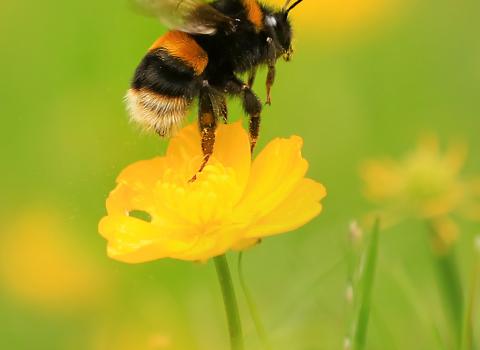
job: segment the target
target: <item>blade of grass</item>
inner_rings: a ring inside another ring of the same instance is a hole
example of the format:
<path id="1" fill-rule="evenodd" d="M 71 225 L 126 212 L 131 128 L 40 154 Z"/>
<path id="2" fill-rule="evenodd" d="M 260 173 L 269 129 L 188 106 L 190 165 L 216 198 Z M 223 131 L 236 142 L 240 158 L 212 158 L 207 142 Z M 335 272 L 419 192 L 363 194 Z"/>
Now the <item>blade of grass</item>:
<path id="1" fill-rule="evenodd" d="M 352 339 L 352 350 L 361 350 L 365 349 L 371 305 L 373 287 L 377 260 L 379 236 L 380 228 L 379 221 L 378 218 L 375 222 L 374 227 L 369 242 L 362 258 L 358 291 L 357 307 L 353 326 Z"/>
<path id="2" fill-rule="evenodd" d="M 455 253 L 455 247 L 451 246 L 439 251 L 435 250 L 435 242 L 438 241 L 439 234 L 436 230 L 434 225 L 429 222 L 429 226 L 432 236 L 432 244 L 433 250 L 432 255 L 437 276 L 437 281 L 439 285 L 439 291 L 443 300 L 452 332 L 454 347 L 457 349 L 460 343 L 463 320 L 463 294 L 462 287 L 457 265 Z"/>
<path id="3" fill-rule="evenodd" d="M 352 221 L 349 226 L 349 233 L 346 242 L 346 259 L 347 277 L 345 293 L 345 299 L 347 303 L 345 312 L 346 314 L 347 324 L 352 325 L 354 324 L 355 314 L 355 288 L 358 281 L 357 267 L 359 266 L 359 261 L 361 258 L 362 248 L 364 240 L 364 236 L 363 231 L 358 224 L 357 221 Z M 351 349 L 351 334 L 348 334 L 344 343 L 344 350 Z"/>
<path id="4" fill-rule="evenodd" d="M 454 253 L 450 253 L 443 256 L 437 256 L 435 262 L 436 264 L 438 281 L 440 285 L 440 289 L 444 299 L 444 303 L 447 309 L 452 327 L 452 330 L 454 334 L 455 342 L 458 347 L 458 341 L 460 337 L 460 328 L 462 323 L 463 295 L 455 259 Z"/>
<path id="5" fill-rule="evenodd" d="M 474 350 L 474 311 L 478 296 L 478 286 L 480 278 L 480 237 L 476 237 L 475 248 L 474 265 L 472 269 L 472 272 L 470 284 L 470 288 L 466 306 L 465 311 L 462 330 L 461 346 L 460 349 L 463 350 Z"/>
<path id="6" fill-rule="evenodd" d="M 246 282 L 243 271 L 243 263 L 242 265 L 243 258 L 243 254 L 241 251 L 238 256 L 238 272 L 240 284 L 244 294 L 250 314 L 254 323 L 257 333 L 262 345 L 265 350 L 271 350 L 273 349 L 268 338 L 268 336 L 262 321 L 250 290 Z"/>

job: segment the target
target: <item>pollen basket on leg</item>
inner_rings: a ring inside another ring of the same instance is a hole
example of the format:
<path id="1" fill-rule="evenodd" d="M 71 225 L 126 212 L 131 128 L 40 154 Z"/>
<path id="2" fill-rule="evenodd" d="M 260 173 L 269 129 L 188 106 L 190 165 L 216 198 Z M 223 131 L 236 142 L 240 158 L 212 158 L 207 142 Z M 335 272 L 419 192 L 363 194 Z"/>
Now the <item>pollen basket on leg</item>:
<path id="1" fill-rule="evenodd" d="M 148 131 L 154 131 L 163 136 L 169 136 L 175 133 L 181 126 L 187 112 L 192 101 L 182 96 L 176 97 L 161 95 L 150 91 L 146 89 L 134 90 L 136 89 L 130 89 L 127 94 L 126 99 L 127 103 L 127 107 L 130 113 L 131 120 L 137 123 L 144 129 Z"/>

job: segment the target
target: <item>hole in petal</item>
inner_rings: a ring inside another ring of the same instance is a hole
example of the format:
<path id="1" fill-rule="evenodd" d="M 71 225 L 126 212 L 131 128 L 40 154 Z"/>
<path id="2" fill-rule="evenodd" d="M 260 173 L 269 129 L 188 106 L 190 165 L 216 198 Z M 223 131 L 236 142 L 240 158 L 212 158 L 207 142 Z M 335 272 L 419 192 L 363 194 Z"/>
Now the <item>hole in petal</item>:
<path id="1" fill-rule="evenodd" d="M 152 221 L 152 217 L 151 216 L 148 212 L 140 210 L 133 210 L 129 212 L 129 216 L 146 222 L 150 222 Z"/>

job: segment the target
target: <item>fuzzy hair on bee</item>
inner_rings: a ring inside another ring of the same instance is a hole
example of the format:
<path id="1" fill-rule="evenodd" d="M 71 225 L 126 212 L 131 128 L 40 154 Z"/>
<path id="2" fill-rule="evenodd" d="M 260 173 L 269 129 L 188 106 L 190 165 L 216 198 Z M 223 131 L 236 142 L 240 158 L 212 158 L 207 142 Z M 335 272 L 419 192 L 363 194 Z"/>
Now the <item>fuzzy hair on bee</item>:
<path id="1" fill-rule="evenodd" d="M 215 129 L 220 120 L 227 122 L 228 116 L 226 96 L 240 97 L 245 113 L 249 116 L 250 124 L 249 130 L 252 152 L 257 141 L 263 104 L 252 89 L 257 69 L 262 66 L 268 67 L 266 83 L 267 97 L 266 104 L 271 104 L 271 89 L 274 83 L 276 73 L 275 66 L 278 59 L 282 57 L 288 61 L 292 53 L 292 30 L 289 18 L 290 11 L 302 2 L 287 0 L 283 8 L 275 9 L 254 0 L 136 0 L 141 9 L 154 16 L 172 29 L 155 41 L 137 67 L 129 90 L 126 97 L 127 106 L 131 119 L 147 130 L 155 131 L 162 137 L 169 137 L 178 130 L 192 106 L 194 101 L 198 100 L 198 122 L 202 140 L 202 149 L 205 156 L 203 167 L 212 153 L 215 140 Z M 239 76 L 248 72 L 248 81 L 242 81 Z"/>

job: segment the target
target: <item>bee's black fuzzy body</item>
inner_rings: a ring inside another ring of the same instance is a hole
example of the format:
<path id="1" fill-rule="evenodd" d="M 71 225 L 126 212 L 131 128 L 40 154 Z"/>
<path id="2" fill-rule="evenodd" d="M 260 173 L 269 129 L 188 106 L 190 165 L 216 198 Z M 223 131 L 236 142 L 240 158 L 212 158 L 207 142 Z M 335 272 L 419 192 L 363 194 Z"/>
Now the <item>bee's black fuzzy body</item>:
<path id="1" fill-rule="evenodd" d="M 127 102 L 132 118 L 148 129 L 153 129 L 162 136 L 169 136 L 178 128 L 195 99 L 199 99 L 199 124 L 202 137 L 202 148 L 207 160 L 213 149 L 216 125 L 219 118 L 227 119 L 226 95 L 238 96 L 242 99 L 245 112 L 250 116 L 250 135 L 253 150 L 258 134 L 262 104 L 251 89 L 257 67 L 264 65 L 268 67 L 267 83 L 267 103 L 270 103 L 270 89 L 274 81 L 276 60 L 283 55 L 287 59 L 291 52 L 291 29 L 288 17 L 288 10 L 283 9 L 278 11 L 260 4 L 255 0 L 218 0 L 202 6 L 188 15 L 199 23 L 205 15 L 205 9 L 219 23 L 214 31 L 207 34 L 174 30 L 168 32 L 154 43 L 136 70 L 127 98 Z M 239 79 L 236 74 L 249 73 L 249 81 L 245 83 Z"/>
<path id="2" fill-rule="evenodd" d="M 238 73 L 244 73 L 257 66 L 266 63 L 267 59 L 267 35 L 263 30 L 257 31 L 256 27 L 245 15 L 245 10 L 233 8 L 228 13 L 239 20 L 236 31 L 231 33 L 219 32 L 211 36 L 205 35 L 195 35 L 194 38 L 207 53 L 209 57 L 209 64 L 206 69 L 205 73 L 205 77 L 213 82 L 226 78 L 229 74 Z M 262 8 L 264 15 L 272 11 Z"/>

